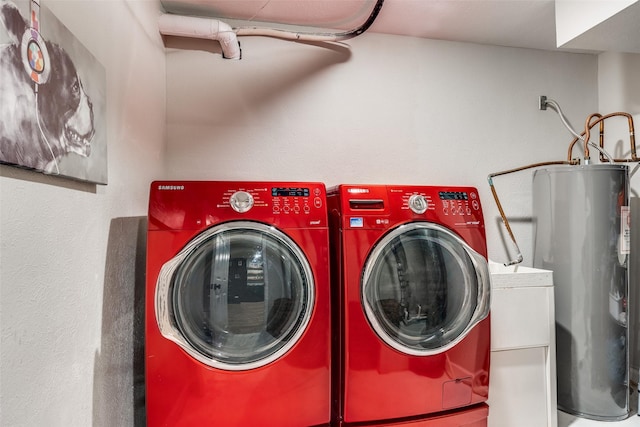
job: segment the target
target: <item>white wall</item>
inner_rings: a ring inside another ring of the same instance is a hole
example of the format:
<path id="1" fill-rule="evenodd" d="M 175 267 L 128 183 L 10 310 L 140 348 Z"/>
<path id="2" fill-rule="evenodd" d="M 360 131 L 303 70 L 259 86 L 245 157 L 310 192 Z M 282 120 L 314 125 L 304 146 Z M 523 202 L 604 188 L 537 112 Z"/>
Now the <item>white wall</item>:
<path id="1" fill-rule="evenodd" d="M 470 184 L 479 187 L 484 209 L 490 258 L 502 262 L 512 259 L 513 252 L 487 183 L 487 174 L 542 161 L 565 160 L 568 143 L 573 139 L 552 110 L 538 111 L 538 97 L 543 94 L 558 102 L 576 130 L 581 132 L 588 114 L 624 111 L 637 115 L 640 111 L 640 56 L 608 53 L 599 56 L 485 46 L 380 35 L 368 33 L 348 42 L 352 49 L 325 48 L 270 39 L 241 38 L 244 58 L 240 61 L 223 60 L 209 42 L 174 42 L 176 49 L 167 54 L 168 138 L 168 176 L 181 179 L 319 180 L 331 185 L 342 183 Z M 524 256 L 524 265 L 532 265 L 531 170 L 496 178 L 495 184 Z M 617 154 L 629 143 L 624 119 L 619 123 L 607 123 L 608 146 L 612 144 Z M 640 342 L 634 345 L 633 367 L 639 366 Z M 633 179 L 633 193 L 637 195 L 639 174 Z M 640 329 L 640 319 L 636 318 L 632 336 Z"/>
<path id="2" fill-rule="evenodd" d="M 637 78 L 640 74 L 640 55 L 614 52 L 607 52 L 598 56 L 598 86 L 600 111 L 604 114 L 620 111 L 629 113 L 633 116 L 635 131 L 637 140 L 637 128 L 640 124 L 640 82 Z M 630 262 L 630 304 L 632 317 L 630 319 L 630 333 L 632 349 L 631 365 L 635 370 L 635 376 L 640 365 L 640 234 L 640 210 L 640 193 L 640 174 L 635 173 L 631 179 L 632 235 L 632 256 Z M 614 155 L 618 157 L 629 157 L 629 130 L 627 120 L 623 118 L 607 120 L 605 134 L 605 147 Z M 640 144 L 638 139 L 636 147 Z"/>
<path id="3" fill-rule="evenodd" d="M 42 175 L 0 165 L 0 426 L 133 426 L 135 406 L 140 407 L 140 382 L 139 349 L 134 348 L 134 324 L 140 314 L 133 300 L 140 298 L 137 286 L 144 285 L 144 236 L 149 182 L 164 175 L 165 99 L 164 48 L 156 26 L 158 7 L 157 2 L 116 0 L 104 1 L 73 1 L 47 0 L 45 3 L 105 68 L 107 79 L 108 186 L 97 186 Z"/>
<path id="4" fill-rule="evenodd" d="M 470 184 L 480 188 L 487 223 L 490 257 L 501 262 L 509 257 L 486 180 L 488 173 L 539 161 L 563 159 L 570 137 L 553 113 L 537 111 L 539 94 L 558 100 L 573 123 L 579 126 L 587 115 L 598 110 L 598 59 L 594 56 L 475 45 L 368 34 L 350 41 L 351 49 L 335 46 L 328 48 L 263 38 L 241 38 L 244 56 L 240 62 L 221 59 L 215 43 L 176 41 L 166 57 L 167 82 L 165 95 L 165 55 L 156 27 L 157 3 L 148 1 L 76 1 L 50 0 L 45 3 L 106 68 L 108 93 L 109 185 L 97 187 L 0 166 L 0 426 L 87 426 L 140 425 L 139 360 L 140 286 L 144 280 L 144 225 L 149 182 L 154 178 L 320 180 L 332 185 L 344 182 L 440 184 Z M 527 265 L 531 264 L 530 172 L 495 179 L 509 216 L 525 220 L 514 225 Z M 165 98 L 170 101 L 165 129 Z M 165 164 L 165 132 L 168 139 Z"/>
<path id="5" fill-rule="evenodd" d="M 490 257 L 501 262 L 510 259 L 505 249 L 511 250 L 485 177 L 490 173 L 547 160 L 564 160 L 571 137 L 553 111 L 538 111 L 538 97 L 543 94 L 559 102 L 570 120 L 580 126 L 586 116 L 598 110 L 596 56 L 485 46 L 367 33 L 348 42 L 352 49 L 320 47 L 264 38 L 241 38 L 244 59 L 237 61 L 226 60 L 207 50 L 212 42 L 183 42 L 167 55 L 168 137 L 169 175 L 174 178 L 195 179 L 318 180 L 330 185 L 344 183 L 460 184 L 478 186 L 484 207 Z M 494 179 L 525 257 L 525 265 L 531 265 L 531 171 Z"/>

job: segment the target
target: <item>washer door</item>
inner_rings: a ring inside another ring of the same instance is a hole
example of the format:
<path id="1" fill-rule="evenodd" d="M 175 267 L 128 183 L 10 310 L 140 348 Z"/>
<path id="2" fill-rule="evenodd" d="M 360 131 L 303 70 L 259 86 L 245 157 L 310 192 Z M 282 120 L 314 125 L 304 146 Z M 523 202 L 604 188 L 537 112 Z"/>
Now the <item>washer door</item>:
<path id="1" fill-rule="evenodd" d="M 368 258 L 363 272 L 361 288 L 363 307 L 370 324 L 382 340 L 398 351 L 413 355 L 431 355 L 443 352 L 455 345 L 480 321 L 488 315 L 490 286 L 487 260 L 468 246 L 463 240 L 446 228 L 431 223 L 415 222 L 397 227 L 384 236 L 374 248 Z"/>
<path id="2" fill-rule="evenodd" d="M 265 365 L 284 355 L 301 337 L 309 322 L 314 305 L 314 282 L 310 265 L 300 248 L 287 235 L 272 227 L 257 222 L 237 221 L 221 224 L 207 230 L 192 241 L 175 257 L 162 267 L 156 287 L 156 316 L 161 333 L 167 338 L 175 342 L 194 358 L 212 367 L 229 370 L 247 370 Z"/>

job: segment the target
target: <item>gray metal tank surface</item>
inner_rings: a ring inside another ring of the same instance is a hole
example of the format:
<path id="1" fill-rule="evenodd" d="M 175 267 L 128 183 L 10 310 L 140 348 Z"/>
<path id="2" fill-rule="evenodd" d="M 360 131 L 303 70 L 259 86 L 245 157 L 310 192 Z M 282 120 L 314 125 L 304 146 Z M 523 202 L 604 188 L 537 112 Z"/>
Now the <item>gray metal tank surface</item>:
<path id="1" fill-rule="evenodd" d="M 553 270 L 555 295 L 558 407 L 562 411 L 584 418 L 606 421 L 626 419 L 630 413 L 629 372 L 629 335 L 627 320 L 629 238 L 628 215 L 629 198 L 628 167 L 624 165 L 595 164 L 597 165 L 560 166 L 537 170 L 533 177 L 534 267 Z"/>

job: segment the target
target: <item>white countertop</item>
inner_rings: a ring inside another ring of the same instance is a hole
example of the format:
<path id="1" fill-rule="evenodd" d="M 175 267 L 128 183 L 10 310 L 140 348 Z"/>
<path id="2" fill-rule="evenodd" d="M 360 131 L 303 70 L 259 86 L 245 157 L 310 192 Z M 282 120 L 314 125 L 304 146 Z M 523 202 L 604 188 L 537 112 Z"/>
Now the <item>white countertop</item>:
<path id="1" fill-rule="evenodd" d="M 509 266 L 489 260 L 489 269 L 491 277 L 491 284 L 492 288 L 536 287 L 553 286 L 553 272 L 549 270 L 538 269 L 519 265 Z"/>

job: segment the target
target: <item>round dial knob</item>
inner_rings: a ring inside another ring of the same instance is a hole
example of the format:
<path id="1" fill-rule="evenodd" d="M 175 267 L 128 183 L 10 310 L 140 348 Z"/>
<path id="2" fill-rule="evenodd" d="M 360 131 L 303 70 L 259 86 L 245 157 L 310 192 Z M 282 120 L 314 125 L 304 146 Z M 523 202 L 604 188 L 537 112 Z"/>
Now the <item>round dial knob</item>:
<path id="1" fill-rule="evenodd" d="M 237 212 L 242 213 L 246 212 L 252 208 L 254 204 L 254 199 L 252 195 L 244 191 L 237 191 L 231 195 L 230 200 L 230 204 L 233 209 Z"/>
<path id="2" fill-rule="evenodd" d="M 428 202 L 423 195 L 412 195 L 409 199 L 409 207 L 414 213 L 418 214 L 422 214 L 426 211 L 428 206 Z"/>

